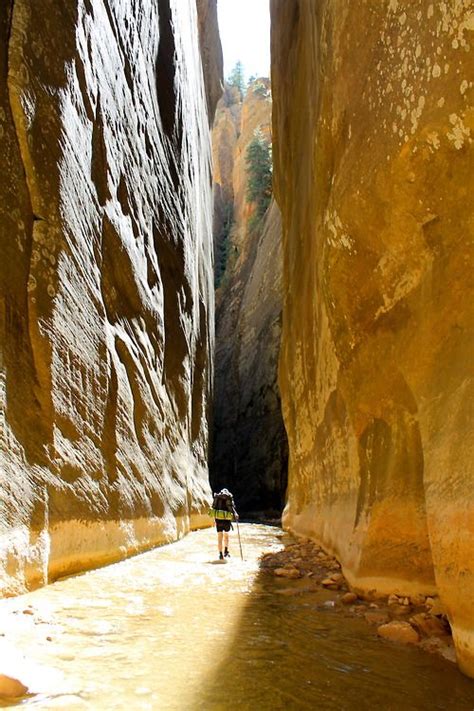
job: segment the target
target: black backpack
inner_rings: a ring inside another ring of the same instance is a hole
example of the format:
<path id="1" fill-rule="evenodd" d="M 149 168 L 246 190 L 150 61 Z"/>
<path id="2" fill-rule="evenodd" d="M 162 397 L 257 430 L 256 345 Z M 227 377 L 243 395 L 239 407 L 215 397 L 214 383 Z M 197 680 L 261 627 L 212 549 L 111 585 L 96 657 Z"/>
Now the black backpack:
<path id="1" fill-rule="evenodd" d="M 234 512 L 234 504 L 233 497 L 231 493 L 224 490 L 214 495 L 212 507 L 215 510 Z"/>

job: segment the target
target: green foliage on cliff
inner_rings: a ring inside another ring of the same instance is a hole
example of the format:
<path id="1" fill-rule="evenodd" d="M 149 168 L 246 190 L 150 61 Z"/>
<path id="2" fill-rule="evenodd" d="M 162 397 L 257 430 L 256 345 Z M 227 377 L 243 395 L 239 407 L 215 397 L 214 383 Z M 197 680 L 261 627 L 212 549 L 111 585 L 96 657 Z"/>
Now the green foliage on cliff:
<path id="1" fill-rule="evenodd" d="M 248 146 L 246 153 L 246 159 L 247 175 L 248 179 L 246 196 L 247 202 L 256 204 L 255 219 L 257 222 L 264 215 L 270 203 L 272 195 L 272 166 L 271 145 L 258 128 L 253 139 Z"/>
<path id="2" fill-rule="evenodd" d="M 252 85 L 252 89 L 254 93 L 263 98 L 267 99 L 271 99 L 271 92 L 270 88 L 266 85 L 264 81 L 259 80 L 255 80 Z M 250 86 L 250 81 L 249 84 Z"/>
<path id="3" fill-rule="evenodd" d="M 233 202 L 228 202 L 224 208 L 222 228 L 217 240 L 216 247 L 214 276 L 215 288 L 218 288 L 221 284 L 227 265 L 229 255 L 231 248 L 231 243 L 230 234 L 233 223 Z"/>

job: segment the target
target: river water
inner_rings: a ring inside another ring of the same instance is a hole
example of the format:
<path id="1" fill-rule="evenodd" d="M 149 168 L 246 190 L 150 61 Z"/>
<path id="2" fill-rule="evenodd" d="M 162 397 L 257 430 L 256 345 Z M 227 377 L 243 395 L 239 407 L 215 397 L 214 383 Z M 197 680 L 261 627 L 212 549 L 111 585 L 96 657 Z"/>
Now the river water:
<path id="1" fill-rule="evenodd" d="M 474 681 L 466 679 L 451 663 L 420 650 L 377 639 L 373 628 L 324 602 L 324 593 L 280 594 L 290 584 L 258 569 L 258 558 L 263 551 L 278 551 L 291 539 L 278 528 L 247 524 L 240 525 L 245 560 L 241 562 L 235 532 L 232 541 L 232 558 L 225 565 L 216 561 L 215 534 L 212 529 L 192 533 L 182 540 L 109 567 L 61 581 L 30 594 L 0 602 L 0 672 L 16 674 L 37 693 L 21 702 L 22 708 L 148 711 L 223 711 L 231 707 L 244 710 L 271 711 L 282 709 L 368 710 L 397 711 L 449 709 L 474 711 Z"/>

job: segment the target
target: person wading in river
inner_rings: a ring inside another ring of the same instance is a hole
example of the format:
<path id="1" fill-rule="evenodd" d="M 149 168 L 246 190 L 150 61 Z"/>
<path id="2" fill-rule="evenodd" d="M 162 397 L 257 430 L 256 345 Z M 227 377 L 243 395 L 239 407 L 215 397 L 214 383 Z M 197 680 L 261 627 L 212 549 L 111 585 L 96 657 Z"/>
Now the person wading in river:
<path id="1" fill-rule="evenodd" d="M 209 513 L 215 520 L 218 539 L 219 560 L 224 560 L 224 558 L 230 557 L 229 548 L 229 531 L 233 528 L 232 521 L 238 521 L 239 517 L 236 511 L 232 494 L 225 488 L 218 493 L 214 495 L 213 503 Z"/>

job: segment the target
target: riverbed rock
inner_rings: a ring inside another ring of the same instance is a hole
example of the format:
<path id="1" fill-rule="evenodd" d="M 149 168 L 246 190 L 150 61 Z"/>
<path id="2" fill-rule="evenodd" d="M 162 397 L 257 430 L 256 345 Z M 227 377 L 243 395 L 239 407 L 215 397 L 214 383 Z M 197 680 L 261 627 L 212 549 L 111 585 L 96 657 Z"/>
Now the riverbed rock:
<path id="1" fill-rule="evenodd" d="M 21 681 L 15 678 L 11 677 L 7 675 L 0 674 L 0 698 L 12 699 L 21 697 L 25 695 L 28 691 L 28 687 L 24 685 Z"/>
<path id="2" fill-rule="evenodd" d="M 424 595 L 417 594 L 419 595 L 414 595 L 410 596 L 410 600 L 411 604 L 415 607 L 420 607 L 425 605 L 426 599 Z"/>
<path id="3" fill-rule="evenodd" d="M 72 572 L 105 563 L 178 537 L 191 528 L 208 525 L 208 418 L 211 388 L 214 304 L 212 262 L 209 123 L 220 88 L 221 57 L 214 0 L 193 0 L 132 3 L 7 0 L 0 7 L 0 135 L 2 147 L 2 178 L 0 182 L 0 250 L 1 438 L 0 447 L 2 530 L 0 537 L 0 594 L 13 594 Z"/>
<path id="4" fill-rule="evenodd" d="M 443 620 L 425 613 L 419 613 L 409 618 L 410 624 L 416 628 L 419 632 L 421 634 L 428 637 L 449 635 L 449 628 L 446 622 Z"/>
<path id="5" fill-rule="evenodd" d="M 349 583 L 362 591 L 376 587 L 378 594 L 438 594 L 450 613 L 461 669 L 474 677 L 474 513 L 472 413 L 473 390 L 474 308 L 472 195 L 474 191 L 473 150 L 473 11 L 471 2 L 416 3 L 391 1 L 353 3 L 271 0 L 274 186 L 283 221 L 284 295 L 280 388 L 290 452 L 288 499 L 282 525 L 298 534 L 310 535 L 338 555 Z"/>
<path id="6" fill-rule="evenodd" d="M 341 597 L 341 601 L 343 605 L 348 605 L 352 604 L 357 601 L 358 597 L 356 593 L 352 592 L 347 592 Z"/>
<path id="7" fill-rule="evenodd" d="M 426 606 L 428 610 L 431 615 L 446 615 L 446 608 L 442 603 L 439 598 L 428 598 L 426 601 Z"/>
<path id="8" fill-rule="evenodd" d="M 282 577 L 292 579 L 296 579 L 301 577 L 301 573 L 297 568 L 291 567 L 287 567 L 283 568 L 276 568 L 274 571 L 274 575 L 278 577 Z"/>
<path id="9" fill-rule="evenodd" d="M 407 615 L 411 612 L 411 606 L 407 606 L 402 604 L 396 604 L 398 605 L 394 605 L 390 606 L 390 614 L 395 617 L 403 617 Z"/>
<path id="10" fill-rule="evenodd" d="M 378 635 L 388 640 L 408 644 L 415 644 L 420 640 L 418 632 L 407 622 L 394 621 L 381 625 L 377 630 Z"/>

